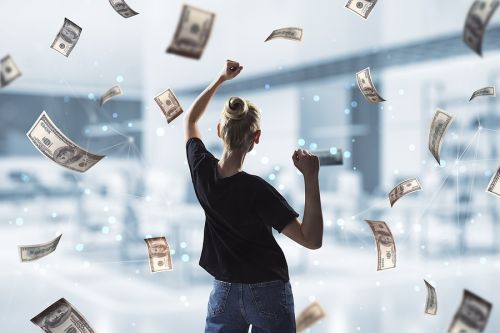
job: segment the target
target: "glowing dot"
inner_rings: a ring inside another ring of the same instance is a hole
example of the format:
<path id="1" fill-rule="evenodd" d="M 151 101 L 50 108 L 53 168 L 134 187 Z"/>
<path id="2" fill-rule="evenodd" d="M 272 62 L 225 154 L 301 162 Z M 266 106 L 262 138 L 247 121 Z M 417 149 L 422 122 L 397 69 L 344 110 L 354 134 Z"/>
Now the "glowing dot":
<path id="1" fill-rule="evenodd" d="M 298 145 L 300 146 L 304 146 L 305 144 L 305 140 L 301 138 L 301 139 L 298 140 Z"/>
<path id="2" fill-rule="evenodd" d="M 344 110 L 344 113 L 347 114 L 345 115 L 350 114 L 351 110 L 347 108 Z"/>
<path id="3" fill-rule="evenodd" d="M 276 179 L 276 175 L 273 173 L 272 173 L 267 177 L 272 181 Z"/>
<path id="4" fill-rule="evenodd" d="M 113 118 L 117 118 L 118 116 L 118 115 L 115 111 L 112 115 Z"/>
<path id="5" fill-rule="evenodd" d="M 170 252 L 172 256 L 176 254 L 176 250 L 175 249 L 171 249 Z"/>
<path id="6" fill-rule="evenodd" d="M 420 286 L 416 285 L 414 287 L 414 291 L 417 292 L 421 291 L 420 290 Z"/>
<path id="7" fill-rule="evenodd" d="M 84 190 L 84 192 L 86 195 L 90 195 L 91 194 L 91 190 L 87 188 L 87 189 Z"/>
<path id="8" fill-rule="evenodd" d="M 411 146 L 410 144 L 408 149 L 411 151 L 415 151 L 416 148 L 415 145 L 411 144 Z"/>
<path id="9" fill-rule="evenodd" d="M 123 238 L 121 234 L 119 234 L 115 236 L 116 241 L 121 241 Z"/>
<path id="10" fill-rule="evenodd" d="M 331 149 L 330 147 L 330 154 L 335 155 L 337 154 L 338 150 L 336 147 L 332 147 Z"/>
<path id="11" fill-rule="evenodd" d="M 481 257 L 479 261 L 480 261 L 481 264 L 486 264 L 487 260 L 485 257 Z"/>
<path id="12" fill-rule="evenodd" d="M 309 146 L 310 149 L 313 150 L 317 149 L 317 144 L 315 143 L 311 143 Z"/>
<path id="13" fill-rule="evenodd" d="M 270 89 L 271 85 L 270 87 L 270 84 L 265 84 L 265 86 L 264 86 L 266 90 Z"/>
<path id="14" fill-rule="evenodd" d="M 348 159 L 349 158 L 351 157 L 351 152 L 349 151 L 345 151 L 344 154 L 344 158 Z"/>
<path id="15" fill-rule="evenodd" d="M 102 127 L 102 131 L 107 131 L 108 130 L 108 126 L 107 125 L 103 125 Z"/>
<path id="16" fill-rule="evenodd" d="M 18 226 L 22 226 L 24 223 L 24 222 L 23 218 L 19 217 L 17 218 L 16 218 L 15 222 Z"/>
<path id="17" fill-rule="evenodd" d="M 88 95 L 88 99 L 93 100 L 95 99 L 95 95 L 93 93 L 89 93 Z"/>
<path id="18" fill-rule="evenodd" d="M 108 223 L 112 224 L 116 223 L 116 218 L 113 216 L 109 216 L 108 219 Z"/>
<path id="19" fill-rule="evenodd" d="M 185 242 L 181 242 L 180 245 L 181 248 L 186 248 L 187 247 L 187 243 Z"/>
<path id="20" fill-rule="evenodd" d="M 105 226 L 103 226 L 102 229 L 101 228 L 103 234 L 108 234 L 109 232 L 109 227 Z"/>
<path id="21" fill-rule="evenodd" d="M 359 104 L 355 101 L 353 101 L 352 100 L 351 105 L 352 108 L 356 108 L 358 105 Z"/>
<path id="22" fill-rule="evenodd" d="M 181 260 L 184 262 L 188 262 L 190 258 L 188 254 L 184 254 L 181 256 Z"/>
<path id="23" fill-rule="evenodd" d="M 133 126 L 132 122 L 130 122 L 126 125 L 130 128 Z"/>
<path id="24" fill-rule="evenodd" d="M 343 219 L 338 219 L 337 221 L 337 225 L 342 226 L 346 223 L 345 222 Z"/>
<path id="25" fill-rule="evenodd" d="M 84 244 L 80 243 L 75 246 L 76 251 L 80 252 L 83 251 L 84 247 Z"/>
<path id="26" fill-rule="evenodd" d="M 440 166 L 444 168 L 446 165 L 446 161 L 444 160 L 442 160 Z"/>
<path id="27" fill-rule="evenodd" d="M 278 188 L 280 189 L 278 190 L 284 190 L 285 186 L 283 184 L 279 184 Z"/>
<path id="28" fill-rule="evenodd" d="M 52 218 L 56 218 L 57 217 L 57 213 L 55 212 L 54 212 L 51 214 Z"/>
<path id="29" fill-rule="evenodd" d="M 165 131 L 164 128 L 160 127 L 161 128 L 157 128 L 156 131 L 156 135 L 160 137 L 164 136 L 165 135 Z"/>
<path id="30" fill-rule="evenodd" d="M 276 171 L 280 171 L 280 165 L 279 167 L 278 165 L 274 167 L 275 172 Z"/>
<path id="31" fill-rule="evenodd" d="M 128 141 L 129 143 L 133 143 L 135 141 L 134 137 L 128 137 Z"/>
<path id="32" fill-rule="evenodd" d="M 124 81 L 124 79 L 122 75 L 118 75 L 116 78 L 116 80 L 119 84 L 120 83 Z"/>
<path id="33" fill-rule="evenodd" d="M 320 96 L 316 95 L 313 96 L 313 101 L 315 102 L 319 102 L 320 100 Z"/>

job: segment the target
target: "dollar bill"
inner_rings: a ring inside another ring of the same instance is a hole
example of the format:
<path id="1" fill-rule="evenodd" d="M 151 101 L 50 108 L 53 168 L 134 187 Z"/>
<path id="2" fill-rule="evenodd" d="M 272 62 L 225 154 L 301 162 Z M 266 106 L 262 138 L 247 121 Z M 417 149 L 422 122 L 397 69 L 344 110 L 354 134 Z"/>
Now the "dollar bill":
<path id="1" fill-rule="evenodd" d="M 117 96 L 122 95 L 122 91 L 120 87 L 121 86 L 116 85 L 109 89 L 105 94 L 101 96 L 100 101 L 100 106 L 102 106 L 113 97 Z"/>
<path id="2" fill-rule="evenodd" d="M 296 326 L 297 332 L 301 332 L 305 330 L 324 318 L 326 315 L 324 311 L 318 302 L 314 302 L 305 308 L 298 316 L 296 322 Z"/>
<path id="3" fill-rule="evenodd" d="M 171 256 L 169 247 L 165 237 L 156 237 L 154 238 L 149 238 L 145 239 L 148 251 L 150 267 L 151 272 L 169 271 L 173 270 Z"/>
<path id="4" fill-rule="evenodd" d="M 399 184 L 390 191 L 389 196 L 391 207 L 393 207 L 394 203 L 400 199 L 402 197 L 410 193 L 423 190 L 419 182 L 416 178 L 412 178 L 404 181 Z"/>
<path id="5" fill-rule="evenodd" d="M 82 31 L 82 28 L 70 20 L 65 17 L 64 23 L 62 27 L 55 38 L 51 46 L 51 48 L 57 51 L 67 57 L 69 56 L 79 39 Z"/>
<path id="6" fill-rule="evenodd" d="M 182 11 L 174 37 L 172 42 L 165 52 L 196 59 L 200 59 L 206 45 L 210 36 L 215 18 L 215 14 L 211 12 L 190 6 L 184 4 Z"/>
<path id="7" fill-rule="evenodd" d="M 492 87 L 486 87 L 475 91 L 472 95 L 469 101 L 473 100 L 474 98 L 482 96 L 496 96 L 496 89 L 493 85 Z"/>
<path id="8" fill-rule="evenodd" d="M 317 155 L 320 161 L 320 166 L 324 166 L 343 165 L 343 154 L 342 149 L 334 148 L 330 148 L 329 150 L 325 150 L 315 151 L 314 154 Z"/>
<path id="9" fill-rule="evenodd" d="M 114 10 L 124 18 L 128 18 L 139 14 L 139 13 L 131 9 L 129 5 L 123 0 L 109 0 L 110 3 Z"/>
<path id="10" fill-rule="evenodd" d="M 448 330 L 448 333 L 478 333 L 483 332 L 487 324 L 492 308 L 492 304 L 471 292 L 465 289 L 464 292 L 461 304 L 452 321 Z"/>
<path id="11" fill-rule="evenodd" d="M 21 262 L 24 262 L 36 260 L 46 256 L 51 253 L 55 251 L 62 235 L 60 235 L 50 242 L 34 245 L 23 245 L 19 246 L 19 250 L 20 254 Z"/>
<path id="12" fill-rule="evenodd" d="M 429 140 L 428 147 L 430 151 L 438 163 L 440 164 L 440 154 L 444 135 L 455 117 L 441 109 L 436 109 L 431 125 L 429 133 Z"/>
<path id="13" fill-rule="evenodd" d="M 464 42 L 475 52 L 482 57 L 482 45 L 487 26 L 492 16 L 498 7 L 500 2 L 497 0 L 475 0 L 470 9 L 467 16 L 464 28 L 463 37 Z"/>
<path id="14" fill-rule="evenodd" d="M 43 111 L 27 134 L 28 137 L 33 144 L 40 152 L 53 161 L 58 164 L 69 169 L 80 172 L 85 172 L 98 162 L 105 156 L 92 154 L 77 145 L 65 136 L 54 124 L 45 111 Z"/>
<path id="15" fill-rule="evenodd" d="M 351 10 L 352 11 L 365 19 L 367 19 L 369 15 L 373 9 L 376 4 L 378 0 L 350 0 L 346 3 L 345 7 Z"/>
<path id="16" fill-rule="evenodd" d="M 0 87 L 4 87 L 8 85 L 23 74 L 21 72 L 10 55 L 7 55 L 1 59 L 0 62 Z"/>
<path id="17" fill-rule="evenodd" d="M 171 122 L 181 114 L 184 112 L 178 101 L 176 97 L 171 89 L 167 89 L 154 98 L 155 101 L 161 109 L 163 113 L 167 120 L 167 124 Z"/>
<path id="18" fill-rule="evenodd" d="M 378 257 L 378 264 L 377 269 L 378 271 L 392 268 L 396 267 L 396 247 L 395 243 L 394 238 L 389 228 L 385 222 L 381 221 L 376 221 L 366 220 L 366 221 L 372 230 L 376 242 Z"/>
<path id="19" fill-rule="evenodd" d="M 363 70 L 358 72 L 356 75 L 357 83 L 360 90 L 369 103 L 377 103 L 386 101 L 379 94 L 376 89 L 371 76 L 370 67 L 368 67 Z"/>
<path id="20" fill-rule="evenodd" d="M 497 196 L 500 196 L 500 165 L 497 169 L 496 173 L 493 176 L 489 183 L 486 191 Z"/>
<path id="21" fill-rule="evenodd" d="M 425 313 L 432 315 L 436 315 L 437 311 L 437 296 L 435 288 L 431 285 L 425 280 L 424 280 L 427 290 L 427 296 L 425 309 Z"/>
<path id="22" fill-rule="evenodd" d="M 303 33 L 303 29 L 302 28 L 292 27 L 286 27 L 288 28 L 283 28 L 274 30 L 267 38 L 265 41 L 266 42 L 273 39 L 280 38 L 298 41 L 302 40 Z"/>
<path id="23" fill-rule="evenodd" d="M 32 319 L 31 322 L 40 327 L 45 333 L 95 333 L 94 329 L 89 325 L 87 321 L 76 309 L 76 308 L 65 299 L 61 298 Z"/>

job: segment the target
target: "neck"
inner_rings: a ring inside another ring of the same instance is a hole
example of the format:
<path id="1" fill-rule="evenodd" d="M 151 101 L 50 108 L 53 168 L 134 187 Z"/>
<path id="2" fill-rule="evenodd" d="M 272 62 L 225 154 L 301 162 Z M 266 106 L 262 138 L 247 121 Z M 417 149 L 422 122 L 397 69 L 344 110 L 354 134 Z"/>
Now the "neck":
<path id="1" fill-rule="evenodd" d="M 223 177 L 228 177 L 233 175 L 241 171 L 242 167 L 247 151 L 243 149 L 239 150 L 231 150 L 225 147 L 221 158 L 218 163 L 218 168 L 219 174 Z"/>

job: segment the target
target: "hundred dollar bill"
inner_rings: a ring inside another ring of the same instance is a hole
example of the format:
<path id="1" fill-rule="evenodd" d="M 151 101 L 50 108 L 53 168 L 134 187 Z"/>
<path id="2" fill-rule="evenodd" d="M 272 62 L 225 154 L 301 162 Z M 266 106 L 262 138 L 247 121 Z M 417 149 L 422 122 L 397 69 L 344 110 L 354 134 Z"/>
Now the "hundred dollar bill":
<path id="1" fill-rule="evenodd" d="M 437 109 L 434 115 L 431 125 L 429 133 L 429 140 L 428 147 L 430 151 L 438 163 L 440 164 L 440 154 L 444 135 L 455 117 L 441 109 Z"/>
<path id="2" fill-rule="evenodd" d="M 376 89 L 371 77 L 370 66 L 361 71 L 356 74 L 357 83 L 360 90 L 368 101 L 371 103 L 376 103 L 383 102 L 386 100 L 381 97 Z"/>
<path id="3" fill-rule="evenodd" d="M 121 86 L 116 85 L 109 89 L 100 99 L 100 106 L 102 106 L 113 97 L 116 96 L 122 95 L 122 91 L 120 87 Z"/>
<path id="4" fill-rule="evenodd" d="M 320 166 L 322 166 L 343 165 L 343 154 L 342 149 L 334 148 L 330 148 L 332 149 L 326 150 L 315 151 L 314 154 L 317 155 L 320 161 Z"/>
<path id="5" fill-rule="evenodd" d="M 298 41 L 302 40 L 303 33 L 303 29 L 302 28 L 292 27 L 286 27 L 288 28 L 283 28 L 274 30 L 267 38 L 265 41 L 266 42 L 273 39 L 280 38 Z"/>
<path id="6" fill-rule="evenodd" d="M 92 154 L 77 145 L 65 136 L 54 124 L 44 110 L 27 134 L 28 138 L 39 151 L 47 157 L 58 164 L 69 169 L 80 172 L 85 172 L 98 162 L 105 156 Z"/>
<path id="7" fill-rule="evenodd" d="M 21 262 L 33 261 L 41 258 L 55 251 L 62 235 L 60 235 L 53 240 L 46 243 L 39 244 L 35 245 L 23 245 L 19 246 L 19 250 L 20 254 Z"/>
<path id="8" fill-rule="evenodd" d="M 496 96 L 496 90 L 494 86 L 490 87 L 486 87 L 475 91 L 472 95 L 469 101 L 470 101 L 477 97 L 482 96 Z"/>
<path id="9" fill-rule="evenodd" d="M 376 4 L 378 0 L 350 0 L 346 3 L 345 7 L 351 10 L 352 11 L 365 19 L 367 19 L 372 10 Z"/>
<path id="10" fill-rule="evenodd" d="M 500 2 L 497 0 L 476 0 L 471 6 L 467 16 L 464 28 L 463 37 L 464 42 L 474 51 L 479 55 L 482 56 L 482 44 L 487 26 L 492 16 L 498 7 Z"/>
<path id="11" fill-rule="evenodd" d="M 296 326 L 297 332 L 301 332 L 305 330 L 324 318 L 326 315 L 324 311 L 318 302 L 314 302 L 305 308 L 298 316 L 296 320 Z"/>
<path id="12" fill-rule="evenodd" d="M 483 332 L 487 324 L 492 308 L 492 304 L 478 296 L 467 290 L 464 291 L 462 302 L 453 319 L 448 330 L 448 333 L 478 333 Z"/>
<path id="13" fill-rule="evenodd" d="M 378 259 L 378 264 L 377 269 L 378 271 L 392 268 L 396 267 L 396 247 L 393 235 L 385 222 L 381 221 L 374 221 L 366 220 L 373 232 L 377 247 Z"/>
<path id="14" fill-rule="evenodd" d="M 493 176 L 489 183 L 486 191 L 490 193 L 495 195 L 500 196 L 500 166 L 499 166 L 496 172 Z"/>
<path id="15" fill-rule="evenodd" d="M 184 5 L 173 40 L 165 52 L 196 59 L 200 59 L 206 45 L 210 36 L 215 18 L 215 14 L 211 12 L 190 6 Z"/>
<path id="16" fill-rule="evenodd" d="M 65 18 L 64 24 L 57 35 L 51 46 L 51 48 L 57 51 L 67 57 L 69 56 L 79 39 L 82 31 L 82 28 L 70 20 Z"/>
<path id="17" fill-rule="evenodd" d="M 128 18 L 136 15 L 140 13 L 133 11 L 128 4 L 123 0 L 109 0 L 109 1 L 111 5 L 117 13 L 121 15 L 122 17 L 127 18 Z"/>
<path id="18" fill-rule="evenodd" d="M 431 285 L 425 280 L 424 280 L 427 290 L 427 297 L 425 309 L 425 313 L 432 315 L 436 315 L 437 311 L 437 295 L 434 287 Z"/>
<path id="19" fill-rule="evenodd" d="M 390 191 L 389 196 L 391 207 L 393 207 L 394 203 L 400 199 L 402 197 L 410 193 L 417 191 L 421 191 L 423 189 L 422 188 L 419 182 L 416 178 L 412 178 L 404 181 L 399 184 Z"/>
<path id="20" fill-rule="evenodd" d="M 7 55 L 1 59 L 0 62 L 0 87 L 4 87 L 6 86 L 22 75 L 22 74 L 10 55 Z"/>
<path id="21" fill-rule="evenodd" d="M 65 299 L 61 298 L 32 319 L 31 322 L 40 327 L 45 333 L 95 333 L 94 329 L 89 325 L 87 321 L 76 309 L 76 308 Z"/>
<path id="22" fill-rule="evenodd" d="M 167 120 L 167 124 L 171 122 L 181 114 L 184 112 L 178 101 L 176 97 L 171 89 L 167 89 L 154 98 L 155 101 L 161 109 L 163 113 Z"/>
<path id="23" fill-rule="evenodd" d="M 169 271 L 173 270 L 171 256 L 169 247 L 165 237 L 156 237 L 154 238 L 149 238 L 145 239 L 146 244 L 148 249 L 150 268 L 151 272 Z"/>

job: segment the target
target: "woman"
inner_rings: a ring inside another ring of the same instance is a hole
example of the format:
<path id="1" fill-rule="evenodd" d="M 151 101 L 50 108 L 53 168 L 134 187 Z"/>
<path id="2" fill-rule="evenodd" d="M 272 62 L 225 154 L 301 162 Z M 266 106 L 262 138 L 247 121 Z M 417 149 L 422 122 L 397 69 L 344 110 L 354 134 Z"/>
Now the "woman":
<path id="1" fill-rule="evenodd" d="M 289 281 L 287 264 L 283 252 L 273 237 L 272 228 L 284 234 L 299 244 L 310 249 L 319 249 L 322 243 L 323 227 L 318 177 L 319 169 L 319 159 L 305 150 L 296 150 L 291 158 L 297 169 L 303 173 L 305 185 L 305 205 L 303 222 L 297 219 L 298 215 L 272 186 L 261 178 L 241 171 L 246 154 L 260 141 L 260 112 L 254 104 L 237 97 L 230 98 L 225 105 L 217 129 L 218 136 L 223 140 L 224 148 L 221 160 L 216 159 L 205 147 L 197 124 L 212 97 L 223 83 L 236 77 L 243 68 L 239 63 L 228 60 L 220 76 L 197 98 L 185 116 L 185 130 L 187 158 L 196 195 L 205 212 L 206 218 L 200 265 L 216 279 L 209 299 L 205 332 L 247 333 L 251 324 L 253 333 L 291 333 L 296 331 L 292 290 Z"/>

